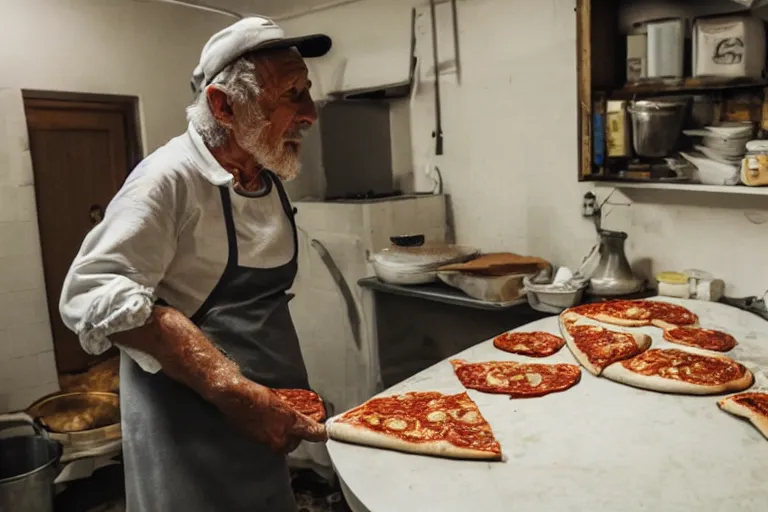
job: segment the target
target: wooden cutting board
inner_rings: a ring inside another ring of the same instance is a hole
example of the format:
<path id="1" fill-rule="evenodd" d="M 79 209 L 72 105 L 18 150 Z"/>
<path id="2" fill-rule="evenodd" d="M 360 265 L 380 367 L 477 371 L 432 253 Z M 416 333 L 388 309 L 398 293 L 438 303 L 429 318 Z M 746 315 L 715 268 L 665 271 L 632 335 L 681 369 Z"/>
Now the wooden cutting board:
<path id="1" fill-rule="evenodd" d="M 533 274 L 549 266 L 548 262 L 542 258 L 531 256 L 522 256 L 514 253 L 501 252 L 485 254 L 467 262 L 447 265 L 440 267 L 440 271 L 457 271 L 479 275 L 494 276 L 501 276 L 511 274 Z"/>

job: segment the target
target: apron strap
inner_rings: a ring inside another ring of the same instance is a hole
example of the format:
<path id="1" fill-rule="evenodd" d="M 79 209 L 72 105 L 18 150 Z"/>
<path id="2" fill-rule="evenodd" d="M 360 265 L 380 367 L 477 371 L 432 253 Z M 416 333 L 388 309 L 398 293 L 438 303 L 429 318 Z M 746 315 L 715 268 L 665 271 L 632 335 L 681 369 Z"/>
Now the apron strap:
<path id="1" fill-rule="evenodd" d="M 238 261 L 238 249 L 230 196 L 228 184 L 220 187 L 219 188 L 227 236 L 228 254 L 228 259 L 225 269 L 216 285 L 208 296 L 192 316 L 191 319 L 193 323 L 198 324 L 210 309 L 213 303 L 219 296 L 222 288 L 226 285 L 227 278 L 231 272 L 237 269 Z"/>
<path id="2" fill-rule="evenodd" d="M 237 239 L 233 217 L 230 193 L 228 184 L 219 187 L 227 236 L 228 248 L 228 254 L 227 269 L 237 267 L 238 263 L 238 252 Z"/>
<path id="3" fill-rule="evenodd" d="M 294 255 L 292 259 L 295 262 L 298 258 L 299 249 L 298 240 L 298 232 L 295 220 L 295 214 L 297 210 L 293 207 L 288 197 L 280 178 L 272 172 L 267 170 L 267 172 L 278 192 L 279 197 L 286 215 L 291 223 L 293 233 L 294 249 Z"/>
<path id="4" fill-rule="evenodd" d="M 277 189 L 283 208 L 286 214 L 293 224 L 295 224 L 294 217 L 296 210 L 292 205 L 289 199 L 282 183 L 279 177 L 275 175 L 272 171 L 266 171 L 273 183 Z"/>

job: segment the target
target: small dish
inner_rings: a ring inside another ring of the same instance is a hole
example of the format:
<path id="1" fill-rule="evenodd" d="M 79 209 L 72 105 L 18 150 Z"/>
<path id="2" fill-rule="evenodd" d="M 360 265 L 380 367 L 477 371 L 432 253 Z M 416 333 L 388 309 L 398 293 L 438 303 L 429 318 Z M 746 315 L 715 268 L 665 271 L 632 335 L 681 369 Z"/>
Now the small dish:
<path id="1" fill-rule="evenodd" d="M 707 146 L 699 145 L 694 145 L 694 148 L 703 153 L 706 157 L 710 159 L 721 163 L 730 164 L 736 165 L 740 163 L 742 159 L 741 156 L 728 156 L 721 153 L 715 149 Z"/>

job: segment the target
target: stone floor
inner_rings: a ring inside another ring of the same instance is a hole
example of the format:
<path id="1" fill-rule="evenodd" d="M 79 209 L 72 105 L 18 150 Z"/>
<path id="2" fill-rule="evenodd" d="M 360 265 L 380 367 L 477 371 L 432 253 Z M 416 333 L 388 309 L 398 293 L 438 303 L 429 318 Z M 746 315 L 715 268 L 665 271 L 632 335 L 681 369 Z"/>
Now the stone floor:
<path id="1" fill-rule="evenodd" d="M 125 512 L 122 466 L 110 466 L 99 471 L 90 479 L 78 481 L 57 497 L 56 512 Z M 299 512 L 351 512 L 343 497 L 338 485 L 330 483 L 310 470 L 299 470 L 292 472 L 291 477 Z"/>
<path id="2" fill-rule="evenodd" d="M 292 472 L 292 484 L 299 508 L 299 512 L 352 512 L 345 501 L 338 485 L 332 484 L 311 471 L 305 470 Z"/>

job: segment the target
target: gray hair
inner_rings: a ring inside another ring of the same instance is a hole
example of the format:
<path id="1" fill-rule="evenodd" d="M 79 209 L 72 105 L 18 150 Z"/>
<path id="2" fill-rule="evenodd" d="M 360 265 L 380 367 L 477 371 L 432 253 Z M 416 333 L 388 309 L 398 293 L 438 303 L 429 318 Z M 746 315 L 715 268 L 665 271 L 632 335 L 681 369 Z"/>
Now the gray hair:
<path id="1" fill-rule="evenodd" d="M 211 147 L 219 147 L 226 142 L 228 135 L 228 130 L 217 121 L 212 112 L 206 94 L 207 88 L 214 86 L 225 92 L 232 103 L 242 103 L 257 97 L 261 90 L 255 71 L 255 64 L 247 57 L 242 57 L 227 66 L 213 78 L 210 85 L 200 91 L 190 106 L 186 108 L 187 119 L 201 136 L 204 142 Z"/>

